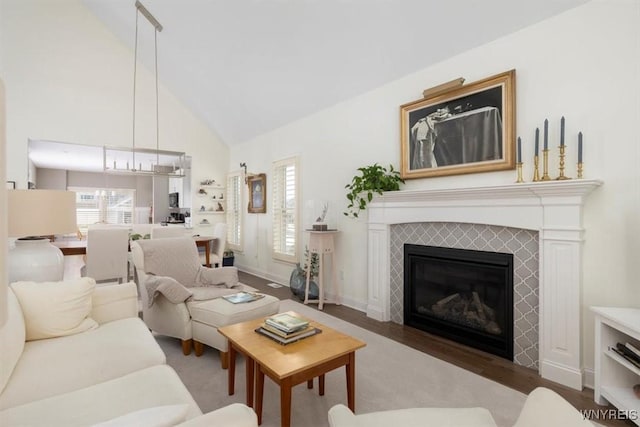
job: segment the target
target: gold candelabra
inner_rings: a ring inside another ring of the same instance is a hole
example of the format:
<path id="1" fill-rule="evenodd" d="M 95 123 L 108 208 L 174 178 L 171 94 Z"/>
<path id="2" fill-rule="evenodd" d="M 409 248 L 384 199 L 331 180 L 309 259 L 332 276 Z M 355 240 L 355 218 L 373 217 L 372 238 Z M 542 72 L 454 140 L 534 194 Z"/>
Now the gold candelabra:
<path id="1" fill-rule="evenodd" d="M 578 179 L 582 179 L 583 177 L 583 162 L 578 162 L 577 165 L 577 177 Z"/>
<path id="2" fill-rule="evenodd" d="M 533 182 L 537 182 L 540 181 L 539 172 L 539 156 L 536 154 L 534 157 L 534 167 Z"/>
<path id="3" fill-rule="evenodd" d="M 522 162 L 518 162 L 516 163 L 517 167 L 517 183 L 521 183 L 524 182 L 522 174 L 522 167 L 523 163 Z"/>
<path id="4" fill-rule="evenodd" d="M 549 150 L 547 149 L 543 149 L 543 175 L 541 179 L 539 180 L 543 181 L 547 181 L 551 180 L 551 179 L 548 173 L 548 160 Z"/>
<path id="5" fill-rule="evenodd" d="M 571 178 L 564 175 L 565 163 L 565 147 L 564 145 L 560 145 L 559 149 L 560 153 L 559 157 L 560 161 L 559 168 L 559 176 L 555 179 L 558 180 L 566 180 L 571 179 Z"/>

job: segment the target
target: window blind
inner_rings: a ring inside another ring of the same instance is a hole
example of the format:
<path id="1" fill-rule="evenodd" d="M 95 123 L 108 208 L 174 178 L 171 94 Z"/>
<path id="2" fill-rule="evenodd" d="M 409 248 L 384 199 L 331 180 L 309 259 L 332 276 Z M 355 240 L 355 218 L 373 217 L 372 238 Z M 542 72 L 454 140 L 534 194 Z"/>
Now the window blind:
<path id="1" fill-rule="evenodd" d="M 227 208 L 226 212 L 227 232 L 227 241 L 230 249 L 238 250 L 242 250 L 242 213 L 241 209 L 242 191 L 242 178 L 239 172 L 235 173 L 230 173 L 227 177 Z"/>
<path id="2" fill-rule="evenodd" d="M 297 158 L 291 158 L 274 163 L 273 168 L 272 190 L 273 206 L 273 257 L 285 261 L 296 262 L 298 258 L 298 222 L 299 210 L 297 177 L 298 175 Z"/>
<path id="3" fill-rule="evenodd" d="M 133 224 L 135 204 L 135 190 L 131 189 L 86 188 L 70 188 L 68 189 L 76 192 L 76 211 L 78 228 L 81 232 L 85 233 L 90 225 L 99 223 L 112 224 Z"/>

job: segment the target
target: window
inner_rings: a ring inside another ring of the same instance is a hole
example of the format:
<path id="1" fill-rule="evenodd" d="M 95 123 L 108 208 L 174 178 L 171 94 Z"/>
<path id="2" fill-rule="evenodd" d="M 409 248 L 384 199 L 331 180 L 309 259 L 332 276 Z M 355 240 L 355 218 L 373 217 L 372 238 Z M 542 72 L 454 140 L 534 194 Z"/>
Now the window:
<path id="1" fill-rule="evenodd" d="M 76 205 L 77 221 L 78 227 L 81 232 L 85 233 L 90 225 L 98 223 L 117 224 L 133 224 L 135 204 L 135 190 L 131 189 L 74 188 L 72 188 L 68 189 L 76 192 Z"/>
<path id="2" fill-rule="evenodd" d="M 298 236 L 299 218 L 298 163 L 297 158 L 288 158 L 274 163 L 272 176 L 273 223 L 273 258 L 290 262 L 297 262 L 298 258 Z"/>
<path id="3" fill-rule="evenodd" d="M 227 242 L 230 249 L 242 251 L 242 213 L 241 209 L 242 203 L 242 177 L 239 171 L 234 173 L 230 173 L 227 177 L 227 204 L 226 211 L 227 233 Z"/>

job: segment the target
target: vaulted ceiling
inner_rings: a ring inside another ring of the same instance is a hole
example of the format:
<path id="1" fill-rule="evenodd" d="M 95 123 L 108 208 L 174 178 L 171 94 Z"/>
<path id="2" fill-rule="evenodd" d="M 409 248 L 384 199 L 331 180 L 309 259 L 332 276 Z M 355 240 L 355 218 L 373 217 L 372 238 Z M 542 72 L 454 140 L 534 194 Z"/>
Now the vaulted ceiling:
<path id="1" fill-rule="evenodd" d="M 165 28 L 158 36 L 160 80 L 199 117 L 228 144 L 237 144 L 460 53 L 582 4 L 588 0 L 229 0 L 140 0 Z M 84 4 L 119 38 L 134 50 L 136 11 L 133 0 L 83 0 Z M 141 17 L 139 38 L 148 42 L 154 37 L 152 27 Z M 153 57 L 152 51 L 138 53 L 141 60 L 151 66 Z"/>

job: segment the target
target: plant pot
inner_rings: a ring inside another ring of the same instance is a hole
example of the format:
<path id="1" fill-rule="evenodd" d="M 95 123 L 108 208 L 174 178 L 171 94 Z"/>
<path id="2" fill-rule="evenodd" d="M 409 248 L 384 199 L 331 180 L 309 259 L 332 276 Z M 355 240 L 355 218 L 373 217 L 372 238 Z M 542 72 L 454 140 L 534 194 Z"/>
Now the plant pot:
<path id="1" fill-rule="evenodd" d="M 303 302 L 305 298 L 306 278 L 306 274 L 304 270 L 297 263 L 296 269 L 293 270 L 290 279 L 290 288 L 293 294 L 297 297 Z M 319 289 L 316 283 L 312 280 L 310 280 L 309 289 L 309 299 L 319 299 Z"/>

